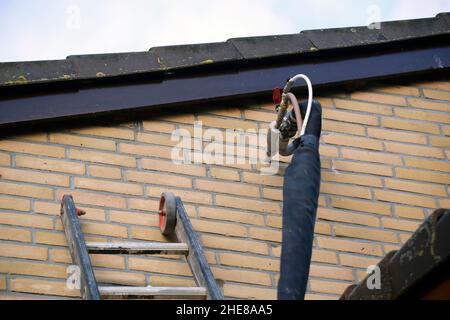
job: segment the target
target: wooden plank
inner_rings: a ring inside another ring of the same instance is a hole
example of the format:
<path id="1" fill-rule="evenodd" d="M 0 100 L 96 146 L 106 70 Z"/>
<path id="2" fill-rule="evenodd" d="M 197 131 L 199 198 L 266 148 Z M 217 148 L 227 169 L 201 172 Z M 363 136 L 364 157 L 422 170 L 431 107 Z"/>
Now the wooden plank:
<path id="1" fill-rule="evenodd" d="M 71 253 L 73 263 L 77 265 L 80 269 L 80 289 L 82 298 L 86 300 L 100 300 L 100 294 L 98 290 L 97 282 L 94 273 L 85 241 L 81 228 L 76 208 L 72 196 L 66 194 L 63 198 L 62 203 L 61 218 L 64 228 L 70 253 Z"/>
<path id="2" fill-rule="evenodd" d="M 207 288 L 208 294 L 208 299 L 213 300 L 224 300 L 223 295 L 218 286 L 215 280 L 209 265 L 204 255 L 204 252 L 196 233 L 190 221 L 181 199 L 176 196 L 177 215 L 176 234 L 179 241 L 185 243 L 189 246 L 189 253 L 187 256 L 188 263 L 198 286 Z"/>
<path id="3" fill-rule="evenodd" d="M 130 298 L 139 299 L 159 297 L 167 299 L 170 298 L 180 299 L 185 298 L 201 298 L 205 299 L 207 296 L 207 292 L 206 288 L 202 287 L 133 287 L 116 287 L 118 286 L 111 287 L 106 287 L 99 287 L 100 292 L 103 297 L 120 298 Z"/>
<path id="4" fill-rule="evenodd" d="M 159 255 L 180 254 L 187 255 L 189 251 L 188 245 L 184 243 L 135 243 L 131 242 L 115 243 L 104 243 L 88 242 L 87 245 L 90 254 L 106 254 L 129 255 L 150 254 Z"/>

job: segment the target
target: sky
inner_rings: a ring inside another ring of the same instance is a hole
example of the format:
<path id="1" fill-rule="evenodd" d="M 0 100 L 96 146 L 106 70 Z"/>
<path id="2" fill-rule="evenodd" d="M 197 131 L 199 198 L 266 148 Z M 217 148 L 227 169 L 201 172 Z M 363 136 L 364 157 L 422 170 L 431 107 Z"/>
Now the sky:
<path id="1" fill-rule="evenodd" d="M 282 1 L 268 0 L 127 0 L 0 0 L 0 62 L 63 59 L 70 55 L 83 54 L 145 51 L 156 46 L 225 41 L 229 38 L 267 35 L 297 33 L 303 30 L 338 27 L 363 26 L 373 22 L 431 17 L 441 12 L 450 11 L 450 0 L 342 0 L 338 1 L 324 0 L 286 0 Z"/>

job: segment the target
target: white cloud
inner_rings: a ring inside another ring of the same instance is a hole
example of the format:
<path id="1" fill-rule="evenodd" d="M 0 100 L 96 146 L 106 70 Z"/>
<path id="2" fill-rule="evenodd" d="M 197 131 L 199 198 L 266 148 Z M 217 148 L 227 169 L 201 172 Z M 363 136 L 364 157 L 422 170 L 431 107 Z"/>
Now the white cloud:
<path id="1" fill-rule="evenodd" d="M 434 15 L 439 12 L 450 11 L 450 0 L 429 0 L 425 2 L 401 0 L 394 1 L 380 0 L 351 1 L 347 0 L 336 1 L 326 0 L 303 1 L 297 0 L 276 1 L 272 0 L 201 0 L 193 1 L 159 0 L 99 0 L 95 1 L 83 0 L 29 0 L 2 2 L 0 4 L 0 42 L 2 46 L 0 53 L 0 61 L 51 59 L 63 58 L 71 54 L 82 54 L 133 51 L 144 51 L 154 46 L 221 41 L 236 37 L 291 33 L 309 29 L 365 25 L 368 19 L 367 8 L 374 4 L 381 6 L 381 20 L 406 19 Z M 74 11 L 66 12 L 73 4 L 80 9 L 80 28 L 68 28 L 67 23 L 73 16 Z"/>

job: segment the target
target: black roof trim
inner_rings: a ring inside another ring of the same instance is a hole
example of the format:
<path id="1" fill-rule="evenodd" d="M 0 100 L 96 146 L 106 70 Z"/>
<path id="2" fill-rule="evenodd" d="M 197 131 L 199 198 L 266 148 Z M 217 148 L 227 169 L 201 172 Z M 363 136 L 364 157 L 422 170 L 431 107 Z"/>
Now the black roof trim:
<path id="1" fill-rule="evenodd" d="M 303 56 L 319 56 L 320 52 L 345 48 L 355 48 L 389 44 L 425 38 L 429 39 L 439 36 L 450 36 L 450 13 L 441 13 L 432 18 L 385 22 L 380 23 L 380 29 L 373 28 L 376 26 L 303 31 L 299 34 L 295 34 L 240 38 L 231 39 L 226 42 L 173 46 L 156 47 L 144 52 L 139 52 L 87 55 L 73 55 L 64 60 L 0 63 L 0 88 L 15 87 L 21 87 L 25 85 L 53 83 L 72 81 L 89 80 L 95 81 L 99 79 L 129 76 L 172 73 L 184 69 L 218 66 L 225 64 L 234 64 L 239 65 L 256 61 L 263 62 L 289 57 L 301 58 Z"/>

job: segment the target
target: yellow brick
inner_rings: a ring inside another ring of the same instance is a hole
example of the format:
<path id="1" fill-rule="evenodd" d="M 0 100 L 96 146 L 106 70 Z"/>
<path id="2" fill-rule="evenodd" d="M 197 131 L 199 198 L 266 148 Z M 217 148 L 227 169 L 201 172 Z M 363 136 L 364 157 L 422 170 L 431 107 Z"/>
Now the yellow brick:
<path id="1" fill-rule="evenodd" d="M 405 163 L 407 167 L 411 167 L 415 168 L 426 169 L 437 171 L 443 171 L 450 172 L 450 163 L 446 161 L 435 161 L 426 159 L 414 158 L 405 157 Z"/>
<path id="2" fill-rule="evenodd" d="M 111 140 L 83 137 L 67 134 L 61 134 L 55 133 L 57 134 L 50 134 L 50 142 L 57 144 L 61 144 L 79 147 L 85 148 L 89 148 L 114 151 L 116 148 L 116 143 Z"/>
<path id="3" fill-rule="evenodd" d="M 195 120 L 195 116 L 191 114 L 186 114 L 180 113 L 174 114 L 169 114 L 157 117 L 160 122 L 169 121 L 173 122 L 189 124 L 193 124 Z M 165 121 L 160 121 L 163 120 Z"/>
<path id="4" fill-rule="evenodd" d="M 280 206 L 278 202 L 263 201 L 257 200 L 252 200 L 243 198 L 229 197 L 231 196 L 216 195 L 216 205 L 226 207 L 262 212 L 269 213 L 273 213 L 280 214 L 281 210 Z"/>
<path id="5" fill-rule="evenodd" d="M 411 180 L 426 181 L 444 184 L 449 184 L 450 182 L 450 174 L 438 173 L 433 172 L 429 171 L 415 170 L 411 169 L 397 168 L 396 170 L 396 174 L 398 178 L 408 179 Z"/>
<path id="6" fill-rule="evenodd" d="M 0 165 L 5 166 L 9 166 L 11 162 L 11 159 L 9 154 L 0 153 Z"/>
<path id="7" fill-rule="evenodd" d="M 151 144 L 165 146 L 173 147 L 178 146 L 181 140 L 176 140 L 178 139 L 172 140 L 172 139 L 171 135 L 162 134 L 158 133 L 138 133 L 137 137 L 137 141 L 142 142 L 147 144 Z M 192 140 L 191 141 L 191 145 L 193 149 L 201 150 L 201 147 L 199 148 L 194 144 Z"/>
<path id="8" fill-rule="evenodd" d="M 280 263 L 278 259 L 272 259 L 259 257 L 236 254 L 224 253 L 220 253 L 220 260 L 222 265 L 226 265 L 231 266 L 240 267 L 259 270 L 275 271 L 278 272 Z"/>
<path id="9" fill-rule="evenodd" d="M 211 178 L 234 181 L 240 181 L 240 176 L 238 171 L 231 169 L 214 168 L 210 168 L 209 170 Z"/>
<path id="10" fill-rule="evenodd" d="M 97 136 L 114 138 L 128 140 L 134 140 L 134 131 L 129 129 L 122 128 L 108 127 L 85 127 L 87 128 L 71 129 L 72 132 L 85 135 L 90 135 Z"/>
<path id="11" fill-rule="evenodd" d="M 218 249 L 230 250 L 235 251 L 263 254 L 268 254 L 268 247 L 266 243 L 259 242 L 234 238 L 226 237 L 211 236 L 207 235 L 201 235 L 201 241 L 204 247 Z"/>
<path id="12" fill-rule="evenodd" d="M 35 232 L 35 242 L 41 244 L 53 245 L 58 246 L 67 246 L 67 241 L 65 235 L 62 233 L 45 232 L 37 231 L 39 232 Z"/>
<path id="13" fill-rule="evenodd" d="M 408 181 L 393 179 L 385 179 L 385 183 L 387 188 L 392 189 L 411 192 L 416 193 L 440 196 L 447 196 L 447 193 L 444 187 L 433 184 L 419 183 Z"/>
<path id="14" fill-rule="evenodd" d="M 347 266 L 360 268 L 364 268 L 365 269 L 372 265 L 377 265 L 381 259 L 377 258 L 371 258 L 352 255 L 346 254 L 340 254 L 340 260 L 342 265 Z"/>
<path id="15" fill-rule="evenodd" d="M 339 145 L 344 146 L 348 146 L 360 148 L 374 150 L 383 150 L 383 143 L 377 140 L 365 138 L 351 136 L 345 135 L 332 134 L 330 135 L 324 135 L 323 138 L 324 142 L 328 144 Z"/>
<path id="16" fill-rule="evenodd" d="M 208 233 L 220 234 L 228 236 L 234 236 L 247 237 L 247 228 L 238 224 L 234 223 L 225 223 L 209 221 L 205 220 L 191 219 L 191 224 L 192 222 L 194 228 L 197 232 Z"/>
<path id="17" fill-rule="evenodd" d="M 346 109 L 350 110 L 367 112 L 385 115 L 391 115 L 393 114 L 392 109 L 392 107 L 377 104 L 362 102 L 354 101 L 352 100 L 334 99 L 336 107 L 336 108 L 341 109 Z"/>
<path id="18" fill-rule="evenodd" d="M 103 180 L 92 179 L 82 178 L 75 178 L 74 181 L 75 187 L 78 188 L 92 190 L 103 191 L 115 193 L 134 195 L 143 195 L 143 187 L 135 184 L 122 183 Z"/>
<path id="19" fill-rule="evenodd" d="M 90 258 L 93 266 L 98 267 L 118 269 L 125 269 L 125 264 L 124 257 L 120 256 L 104 255 L 91 255 Z M 69 251 L 66 249 L 52 249 L 51 251 L 52 261 L 59 263 L 64 263 L 69 264 L 73 263 Z"/>
<path id="20" fill-rule="evenodd" d="M 433 208 L 437 205 L 434 199 L 430 197 L 420 196 L 413 194 L 392 191 L 378 190 L 374 190 L 376 199 L 382 201 L 405 204 L 414 205 L 422 207 Z"/>
<path id="21" fill-rule="evenodd" d="M 5 240 L 12 241 L 27 242 L 31 242 L 32 238 L 31 235 L 31 231 L 24 229 L 12 228 L 8 227 L 0 226 L 0 239 Z"/>
<path id="22" fill-rule="evenodd" d="M 49 171 L 61 172 L 65 173 L 83 175 L 85 174 L 85 166 L 83 163 L 73 162 L 58 160 L 54 160 L 42 158 L 38 158 L 25 156 L 16 156 L 16 166 L 19 167 Z"/>
<path id="23" fill-rule="evenodd" d="M 190 270 L 188 265 L 184 262 L 170 261 L 164 260 L 150 259 L 138 258 L 130 257 L 128 262 L 130 270 L 136 270 L 150 272 L 166 274 L 180 275 L 185 276 L 191 276 L 192 274 Z"/>
<path id="24" fill-rule="evenodd" d="M 167 240 L 161 233 L 159 229 L 153 228 L 152 229 L 148 228 L 136 227 L 132 227 L 131 230 L 131 237 L 134 239 L 150 241 L 164 242 L 168 241 Z"/>
<path id="25" fill-rule="evenodd" d="M 397 96 L 381 94 L 376 93 L 360 92 L 356 92 L 352 94 L 351 95 L 351 99 L 367 101 L 384 104 L 403 106 L 407 106 L 405 98 L 401 96 Z"/>
<path id="26" fill-rule="evenodd" d="M 327 157 L 336 158 L 339 156 L 339 152 L 337 147 L 321 144 L 319 147 L 319 151 L 321 156 L 323 157 Z M 291 161 L 291 157 L 289 157 L 285 162 L 290 163 Z"/>
<path id="27" fill-rule="evenodd" d="M 23 140 L 25 140 L 37 142 L 46 142 L 48 141 L 47 137 L 47 133 L 33 133 L 31 134 L 21 134 L 14 137 L 14 139 Z"/>
<path id="28" fill-rule="evenodd" d="M 66 267 L 60 265 L 48 264 L 31 262 L 13 261 L 8 261 L 0 260 L 0 273 L 5 273 L 21 275 L 26 275 L 46 277 L 57 278 L 66 278 Z"/>
<path id="29" fill-rule="evenodd" d="M 43 216 L 34 214 L 23 214 L 3 213 L 3 211 L 0 215 L 0 224 L 11 225 L 21 226 L 26 227 L 31 227 L 45 229 L 53 229 L 53 219 L 47 216 Z"/>
<path id="30" fill-rule="evenodd" d="M 249 120 L 259 121 L 264 122 L 270 122 L 274 121 L 274 114 L 269 112 L 263 112 L 251 110 L 245 110 L 244 113 L 245 118 Z"/>
<path id="31" fill-rule="evenodd" d="M 313 279 L 309 281 L 310 287 L 312 292 L 319 292 L 324 293 L 339 294 L 339 295 L 343 294 L 346 289 L 352 283 L 348 282 L 346 283 L 318 280 Z"/>
<path id="32" fill-rule="evenodd" d="M 223 268 L 213 267 L 212 270 L 215 279 L 218 280 L 236 282 L 252 284 L 266 285 L 271 286 L 272 282 L 271 278 L 269 273 L 252 271 L 243 270 L 239 269 Z"/>
<path id="33" fill-rule="evenodd" d="M 36 294 L 47 295 L 59 296 L 70 297 L 75 297 L 79 298 L 80 294 L 78 290 L 71 290 L 67 288 L 66 281 L 62 281 L 60 282 L 43 280 L 15 278 L 11 280 L 11 290 L 15 292 L 20 292 Z"/>
<path id="34" fill-rule="evenodd" d="M 157 156 L 162 158 L 171 159 L 172 157 L 172 149 L 173 148 L 150 145 L 139 145 L 127 144 L 121 143 L 119 147 L 121 153 L 132 154 L 144 156 Z"/>
<path id="35" fill-rule="evenodd" d="M 0 150 L 10 151 L 13 152 L 30 154 L 37 155 L 41 155 L 58 158 L 65 158 L 65 151 L 63 147 L 51 146 L 46 145 L 42 144 L 38 144 L 22 142 L 5 140 L 0 140 Z"/>
<path id="36" fill-rule="evenodd" d="M 325 194 L 329 194 L 349 196 L 368 199 L 371 199 L 371 195 L 370 190 L 364 187 L 359 187 L 347 185 L 331 183 L 322 182 L 321 187 L 321 192 Z"/>
<path id="37" fill-rule="evenodd" d="M 418 122 L 418 121 L 398 119 L 390 117 L 384 118 L 384 116 L 381 120 L 383 127 L 404 130 L 415 131 L 427 133 L 437 134 L 441 133 L 438 125 L 424 122 Z M 421 120 L 423 119 L 418 119 Z"/>
<path id="38" fill-rule="evenodd" d="M 343 240 L 334 238 L 326 238 L 319 237 L 317 240 L 320 248 L 325 249 L 329 249 L 339 251 L 343 251 L 356 253 L 368 255 L 381 256 L 383 255 L 381 245 L 366 242 L 356 241 Z"/>
<path id="39" fill-rule="evenodd" d="M 69 185 L 69 177 L 67 176 L 56 174 L 44 173 L 28 170 L 22 170 L 7 168 L 0 168 L 0 178 L 7 180 L 34 183 L 38 184 L 59 186 L 68 187 Z"/>
<path id="40" fill-rule="evenodd" d="M 327 266 L 312 264 L 310 268 L 310 276 L 313 277 L 317 277 L 330 279 L 343 280 L 348 280 L 352 281 L 354 277 L 351 269 L 339 267 L 335 267 Z"/>
<path id="41" fill-rule="evenodd" d="M 330 109 L 323 109 L 323 115 L 324 119 L 327 119 L 339 121 L 354 123 L 369 125 L 378 125 L 378 118 L 372 115 L 358 114 L 354 112 L 343 111 Z"/>
<path id="42" fill-rule="evenodd" d="M 450 83 L 445 81 L 424 81 L 426 82 L 421 82 L 414 84 L 417 86 L 434 89 L 450 91 Z"/>
<path id="43" fill-rule="evenodd" d="M 355 162 L 335 160 L 333 162 L 334 169 L 340 171 L 338 170 L 347 171 L 361 173 L 365 173 L 369 174 L 385 176 L 392 176 L 393 174 L 392 168 L 389 166 L 376 164 L 372 164 L 359 162 Z"/>
<path id="44" fill-rule="evenodd" d="M 49 215 L 58 216 L 60 215 L 60 210 L 61 206 L 60 203 L 52 203 L 35 201 L 34 205 L 34 209 L 35 213 L 41 213 Z M 96 220 L 105 221 L 105 213 L 103 209 L 98 209 L 87 207 L 77 205 L 77 209 L 78 208 L 87 212 L 86 216 L 79 217 L 83 220 Z M 62 222 L 58 219 L 54 223 L 59 224 Z"/>
<path id="45" fill-rule="evenodd" d="M 146 286 L 146 279 L 145 275 L 140 273 L 122 272 L 118 271 L 100 270 L 95 270 L 95 276 L 98 283 L 114 284 L 118 285 L 129 286 L 137 286 L 141 287 Z"/>
<path id="46" fill-rule="evenodd" d="M 450 208 L 450 200 L 448 199 L 439 199 L 439 207 L 442 208 Z"/>
<path id="47" fill-rule="evenodd" d="M 430 147 L 425 147 L 421 146 L 389 142 L 385 142 L 386 150 L 390 152 L 403 154 L 419 156 L 435 158 L 443 159 L 445 156 L 442 149 Z"/>
<path id="48" fill-rule="evenodd" d="M 89 168 L 89 172 L 91 176 L 100 178 L 113 179 L 121 179 L 121 171 L 119 168 L 115 168 L 102 166 L 90 165 Z"/>
<path id="49" fill-rule="evenodd" d="M 364 126 L 355 124 L 351 124 L 342 122 L 327 120 L 323 120 L 322 125 L 323 131 L 335 132 L 342 133 L 364 136 L 366 135 Z"/>
<path id="50" fill-rule="evenodd" d="M 343 148 L 341 150 L 343 158 L 354 160 L 372 162 L 395 165 L 402 165 L 402 161 L 401 156 L 384 153 L 378 152 L 374 152 L 363 150 L 359 150 Z"/>
<path id="51" fill-rule="evenodd" d="M 83 221 L 81 224 L 82 230 L 84 234 L 97 235 L 107 236 L 114 237 L 123 238 L 127 238 L 128 236 L 127 228 L 124 226 L 115 225 L 109 224 L 103 224 L 99 223 L 85 222 Z"/>
<path id="52" fill-rule="evenodd" d="M 352 210 L 356 211 L 360 211 L 378 214 L 387 215 L 391 215 L 391 206 L 387 204 L 376 202 L 372 202 L 366 201 L 347 198 L 337 197 L 331 197 L 331 203 L 333 207 Z"/>
<path id="53" fill-rule="evenodd" d="M 136 167 L 136 161 L 133 157 L 121 155 L 110 153 L 96 152 L 92 151 L 80 150 L 70 149 L 70 159 L 80 160 L 88 162 L 91 162 L 107 164 L 126 167 Z"/>
<path id="54" fill-rule="evenodd" d="M 152 286 L 159 287 L 170 286 L 193 287 L 197 286 L 194 280 L 190 278 L 182 277 L 167 276 L 151 275 L 150 279 L 150 283 Z"/>
<path id="55" fill-rule="evenodd" d="M 397 108 L 396 107 L 395 112 L 397 116 L 403 118 L 434 122 L 450 124 L 450 117 L 448 114 L 444 113 L 435 112 L 421 111 L 417 109 Z"/>
<path id="56" fill-rule="evenodd" d="M 414 98 L 409 98 L 408 101 L 409 101 L 409 105 L 415 108 L 419 108 L 429 110 L 433 110 L 446 112 L 450 112 L 450 103 L 433 102 L 429 100 L 425 100 Z"/>
<path id="57" fill-rule="evenodd" d="M 313 249 L 312 256 L 312 261 L 315 262 L 327 263 L 332 264 L 336 264 L 337 262 L 337 256 L 335 252 L 323 250 Z"/>
<path id="58" fill-rule="evenodd" d="M 223 209 L 206 207 L 199 207 L 198 212 L 199 210 L 199 217 L 220 220 L 229 221 L 237 223 L 246 224 L 264 225 L 264 217 L 263 215 L 246 212 L 236 211 L 227 209 Z"/>
<path id="59" fill-rule="evenodd" d="M 379 222 L 378 218 L 370 215 L 364 215 L 360 213 L 356 213 L 319 207 L 317 213 L 319 219 L 323 220 L 343 222 L 354 224 L 364 225 L 376 227 L 379 226 Z"/>
<path id="60" fill-rule="evenodd" d="M 278 187 L 282 187 L 283 185 L 283 177 L 279 176 L 275 176 L 263 175 L 256 173 L 244 172 L 243 175 L 243 179 L 245 182 L 265 185 L 273 186 Z"/>
<path id="61" fill-rule="evenodd" d="M 415 221 L 401 220 L 390 218 L 382 218 L 382 222 L 385 229 L 391 229 L 403 231 L 408 231 L 412 232 L 416 231 L 422 222 L 420 221 Z"/>
<path id="62" fill-rule="evenodd" d="M 270 188 L 266 188 L 266 186 L 263 190 L 263 197 L 266 199 L 273 200 L 282 201 L 283 197 L 282 190 L 280 189 Z"/>
<path id="63" fill-rule="evenodd" d="M 450 138 L 442 137 L 432 137 L 434 136 L 430 137 L 430 141 L 432 146 L 446 148 L 450 148 Z"/>
<path id="64" fill-rule="evenodd" d="M 333 172 L 322 172 L 322 181 L 335 182 L 346 183 L 367 186 L 382 187 L 382 182 L 381 178 L 369 176 L 363 176 L 356 174 L 339 173 Z"/>
<path id="65" fill-rule="evenodd" d="M 392 232 L 375 229 L 364 228 L 358 227 L 354 227 L 342 225 L 335 225 L 334 228 L 336 236 L 363 239 L 378 241 L 384 242 L 397 243 L 397 238 L 396 234 Z"/>
<path id="66" fill-rule="evenodd" d="M 187 203 L 204 204 L 212 204 L 212 197 L 210 193 L 204 193 L 204 192 L 176 189 L 178 190 L 171 190 L 175 195 L 181 197 L 182 200 Z M 151 197 L 155 197 L 160 198 L 161 194 L 168 191 L 166 187 L 156 187 L 152 186 L 147 188 L 147 192 Z"/>
<path id="67" fill-rule="evenodd" d="M 241 116 L 241 109 L 232 107 L 222 108 L 224 107 L 218 107 L 217 109 L 209 110 L 208 111 L 209 114 L 219 115 L 220 116 L 229 117 L 240 118 Z"/>
<path id="68" fill-rule="evenodd" d="M 14 195 L 27 197 L 31 197 L 45 199 L 53 199 L 53 189 L 41 186 L 24 185 L 5 182 L 0 182 L 0 192 L 4 194 Z"/>
<path id="69" fill-rule="evenodd" d="M 339 298 L 340 297 L 336 295 L 320 294 L 311 294 L 307 293 L 306 295 L 305 293 L 305 300 L 308 301 L 314 301 L 331 300 L 338 300 Z"/>
<path id="70" fill-rule="evenodd" d="M 143 169 L 153 170 L 158 171 L 162 171 L 195 176 L 206 176 L 206 170 L 201 166 L 182 164 L 176 164 L 170 161 L 166 161 L 153 159 L 141 159 L 141 165 Z"/>
<path id="71" fill-rule="evenodd" d="M 234 119 L 221 118 L 217 117 L 208 116 L 200 115 L 197 120 L 202 122 L 204 127 L 218 128 L 223 129 L 241 129 L 239 130 L 257 129 L 257 123 L 250 121 L 246 121 Z"/>
<path id="72" fill-rule="evenodd" d="M 187 188 L 192 188 L 192 179 L 190 178 L 171 175 L 155 173 L 150 172 L 134 171 L 126 171 L 125 175 L 128 181 L 135 182 L 139 182 L 148 184 L 153 185 L 153 184 L 158 185 L 163 185 L 176 187 Z"/>
<path id="73" fill-rule="evenodd" d="M 103 207 L 122 208 L 126 208 L 126 201 L 123 197 L 94 193 L 78 191 L 79 190 L 58 190 L 56 198 L 59 202 L 65 194 L 72 195 L 74 200 L 77 205 L 80 204 L 98 206 Z"/>
<path id="74" fill-rule="evenodd" d="M 0 243 L 0 257 L 8 257 L 25 259 L 36 260 L 40 260 L 44 261 L 47 260 L 48 252 L 47 248 L 40 247 L 34 246 L 29 246 L 10 244 Z"/>
<path id="75" fill-rule="evenodd" d="M 4 276 L 0 276 L 0 290 L 6 290 L 6 277 Z M 1 297 L 0 300 L 2 300 Z"/>
<path id="76" fill-rule="evenodd" d="M 400 205 L 396 205 L 395 207 L 395 211 L 398 217 L 416 219 L 423 220 L 424 218 L 424 214 L 423 209 L 413 207 L 409 207 Z"/>
<path id="77" fill-rule="evenodd" d="M 276 230 L 263 228 L 257 228 L 251 227 L 249 233 L 250 237 L 261 240 L 276 242 L 281 242 L 282 238 L 282 234 L 280 230 Z"/>
<path id="78" fill-rule="evenodd" d="M 147 121 L 143 121 L 143 127 L 145 131 L 163 132 L 166 133 L 172 133 L 176 128 L 174 124 L 162 122 L 157 120 L 149 120 Z"/>
<path id="79" fill-rule="evenodd" d="M 130 212 L 118 211 L 112 211 L 112 209 L 109 213 L 109 218 L 111 222 L 115 222 L 134 225 L 140 225 L 156 227 L 159 226 L 159 216 L 155 214 L 141 213 Z"/>
<path id="80" fill-rule="evenodd" d="M 227 297 L 242 299 L 265 300 L 276 300 L 277 294 L 276 289 L 264 287 L 254 287 L 238 285 L 228 284 L 224 284 L 224 295 Z"/>
<path id="81" fill-rule="evenodd" d="M 132 209 L 140 210 L 145 211 L 154 211 L 158 210 L 159 204 L 159 199 L 158 201 L 154 200 L 134 199 L 129 199 L 129 208 Z"/>
<path id="82" fill-rule="evenodd" d="M 9 197 L 0 197 L 0 209 L 12 210 L 23 211 L 29 211 L 31 207 L 30 205 L 30 201 L 28 200 Z"/>
<path id="83" fill-rule="evenodd" d="M 259 187 L 241 183 L 237 183 L 219 182 L 207 180 L 202 180 L 196 179 L 196 188 L 200 190 L 215 192 L 220 193 L 233 194 L 250 197 L 259 197 L 260 193 L 259 191 Z"/>
<path id="84" fill-rule="evenodd" d="M 417 88 L 408 86 L 401 86 L 397 85 L 399 86 L 385 86 L 373 88 L 377 91 L 383 92 L 385 93 L 396 94 L 404 96 L 419 96 L 420 94 L 419 90 Z"/>
<path id="85" fill-rule="evenodd" d="M 396 130 L 391 130 L 375 128 L 368 128 L 368 135 L 371 137 L 384 140 L 389 140 L 396 141 L 413 143 L 420 144 L 427 144 L 427 140 L 425 135 L 421 134 L 404 132 Z"/>
<path id="86" fill-rule="evenodd" d="M 441 91 L 426 89 L 423 90 L 425 96 L 428 98 L 438 100 L 443 100 L 450 101 L 450 92 Z"/>

